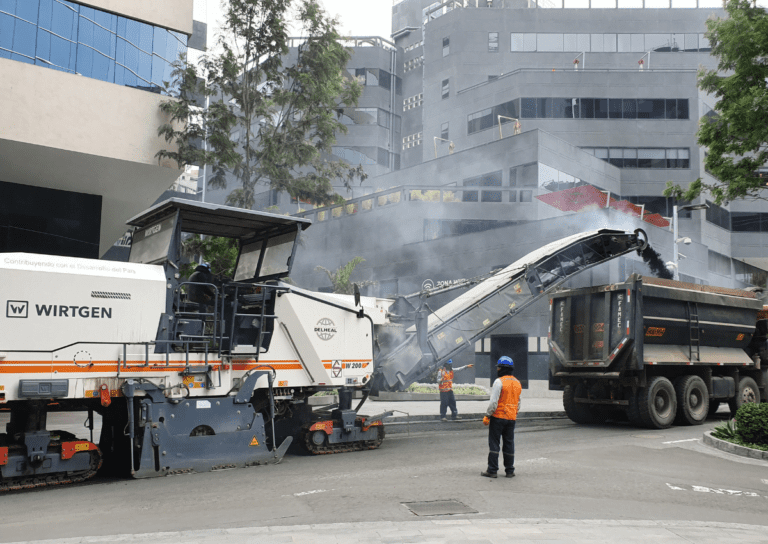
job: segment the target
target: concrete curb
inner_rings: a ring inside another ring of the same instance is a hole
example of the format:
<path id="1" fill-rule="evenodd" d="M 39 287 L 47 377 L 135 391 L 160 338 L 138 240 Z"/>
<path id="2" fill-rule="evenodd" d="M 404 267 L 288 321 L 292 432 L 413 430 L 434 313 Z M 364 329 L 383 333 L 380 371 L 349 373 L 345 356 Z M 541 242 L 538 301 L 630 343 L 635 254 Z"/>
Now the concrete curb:
<path id="1" fill-rule="evenodd" d="M 439 393 L 419 393 L 397 392 L 380 392 L 378 396 L 369 398 L 372 400 L 377 401 L 439 401 L 440 397 Z M 456 401 L 488 401 L 491 395 L 478 395 L 455 394 Z"/>
<path id="2" fill-rule="evenodd" d="M 746 447 L 713 437 L 710 432 L 703 433 L 703 443 L 719 450 L 744 457 L 755 459 L 768 461 L 768 451 L 764 451 Z"/>
<path id="3" fill-rule="evenodd" d="M 439 415 L 413 415 L 403 416 L 397 415 L 385 419 L 385 423 L 403 423 L 408 422 L 412 423 L 428 422 L 432 423 L 437 422 L 441 419 Z M 567 417 L 564 411 L 543 411 L 541 412 L 521 412 L 518 416 L 518 421 L 522 421 L 528 419 L 536 419 L 545 418 L 558 419 Z M 471 414 L 461 413 L 459 422 L 464 421 L 473 421 L 482 420 L 486 413 L 469 413 Z M 449 415 L 449 422 L 452 422 Z"/>
<path id="4" fill-rule="evenodd" d="M 548 537 L 560 541 L 569 529 L 577 535 L 580 529 L 589 529 L 599 541 L 615 542 L 627 540 L 627 531 L 633 531 L 638 538 L 632 538 L 631 542 L 659 540 L 662 536 L 667 542 L 703 542 L 700 532 L 704 530 L 714 531 L 705 542 L 719 542 L 722 537 L 733 537 L 745 542 L 757 542 L 764 534 L 766 526 L 734 523 L 672 520 L 612 520 L 590 519 L 524 518 L 491 518 L 471 519 L 442 517 L 435 519 L 289 525 L 230 527 L 194 530 L 74 537 L 9 543 L 14 544 L 90 544 L 133 543 L 174 544 L 180 542 L 256 542 L 273 543 L 291 541 L 328 542 L 327 536 L 339 536 L 334 541 L 355 541 L 361 534 L 370 535 L 365 542 L 401 542 L 436 541 L 467 542 L 473 540 L 463 529 L 492 529 L 494 534 L 506 528 L 524 532 L 523 538 Z M 739 535 L 723 534 L 716 530 L 745 532 Z M 690 535 L 673 532 L 692 530 Z M 520 534 L 507 538 L 511 541 L 520 538 Z M 403 531 L 415 533 L 403 537 Z"/>
<path id="5" fill-rule="evenodd" d="M 421 401 L 440 401 L 440 394 L 396 392 L 382 392 L 377 396 L 370 396 L 367 401 L 380 402 L 398 402 Z M 328 395 L 324 396 L 312 396 L 307 399 L 310 406 L 317 406 L 338 403 L 339 400 L 337 395 Z M 491 395 L 467 395 L 458 394 L 454 397 L 458 401 L 488 401 Z M 362 399 L 362 395 L 355 395 L 354 400 Z"/>

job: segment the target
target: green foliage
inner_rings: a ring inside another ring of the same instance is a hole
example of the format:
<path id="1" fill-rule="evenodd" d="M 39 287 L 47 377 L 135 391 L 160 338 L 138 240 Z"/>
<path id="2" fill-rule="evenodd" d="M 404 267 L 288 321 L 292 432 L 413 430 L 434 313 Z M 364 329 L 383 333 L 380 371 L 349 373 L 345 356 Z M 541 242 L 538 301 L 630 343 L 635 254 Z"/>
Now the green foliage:
<path id="1" fill-rule="evenodd" d="M 479 386 L 473 385 L 454 384 L 453 390 L 455 395 L 469 395 L 482 396 L 489 395 L 489 391 Z M 436 394 L 440 392 L 436 384 L 414 383 L 409 386 L 406 390 L 407 392 L 416 393 L 427 393 Z"/>
<path id="2" fill-rule="evenodd" d="M 332 180 L 340 180 L 348 188 L 355 179 L 366 177 L 361 165 L 355 167 L 331 158 L 336 134 L 347 129 L 335 116 L 335 111 L 342 105 L 356 106 L 362 87 L 352 78 L 346 77 L 346 65 L 352 54 L 340 44 L 336 20 L 325 14 L 317 0 L 225 0 L 225 19 L 216 52 L 202 57 L 197 66 L 179 61 L 173 71 L 175 98 L 161 103 L 161 110 L 170 116 L 171 122 L 159 127 L 159 135 L 178 146 L 178 151 L 166 150 L 158 152 L 157 159 L 173 159 L 180 167 L 186 164 L 209 164 L 213 173 L 208 182 L 211 188 L 227 189 L 227 175 L 236 177 L 240 186 L 228 195 L 227 204 L 252 209 L 257 184 L 264 184 L 304 201 L 325 205 L 337 202 L 340 197 L 333 191 Z M 292 56 L 293 62 L 284 66 L 289 54 L 288 25 L 293 14 L 305 39 Z M 200 97 L 209 97 L 208 110 L 201 109 Z M 199 149 L 207 133 L 208 150 Z"/>
<path id="3" fill-rule="evenodd" d="M 321 266 L 316 266 L 314 270 L 325 272 L 332 284 L 334 293 L 345 294 L 353 294 L 354 291 L 353 282 L 351 282 L 351 276 L 357 265 L 366 260 L 358 255 L 347 263 L 338 268 L 333 272 Z M 371 281 L 357 282 L 359 288 L 376 283 Z"/>
<path id="4" fill-rule="evenodd" d="M 744 403 L 738 410 L 735 416 L 738 437 L 745 443 L 761 444 L 768 446 L 768 403 Z"/>
<path id="5" fill-rule="evenodd" d="M 733 442 L 734 440 L 738 439 L 738 436 L 736 427 L 735 420 L 727 420 L 724 425 L 720 425 L 715 427 L 712 432 L 712 436 L 719 439 Z"/>
<path id="6" fill-rule="evenodd" d="M 684 189 L 669 182 L 663 194 L 691 201 L 707 190 L 718 204 L 741 198 L 765 198 L 766 179 L 757 177 L 756 170 L 768 162 L 768 61 L 768 11 L 754 5 L 751 0 L 728 0 L 725 8 L 729 16 L 725 19 L 716 18 L 707 21 L 708 31 L 706 35 L 712 47 L 712 55 L 718 58 L 718 70 L 699 69 L 698 87 L 715 98 L 714 111 L 699 121 L 698 144 L 708 148 L 704 161 L 705 169 L 716 178 L 714 183 L 707 183 L 700 178 Z"/>
<path id="7" fill-rule="evenodd" d="M 227 238 L 208 236 L 203 239 L 197 234 L 182 242 L 182 249 L 183 255 L 190 259 L 200 256 L 204 262 L 208 262 L 211 267 L 211 271 L 214 276 L 233 278 L 234 270 L 239 249 L 237 240 Z M 182 267 L 180 272 L 183 277 L 189 277 L 198 263 L 193 262 Z"/>

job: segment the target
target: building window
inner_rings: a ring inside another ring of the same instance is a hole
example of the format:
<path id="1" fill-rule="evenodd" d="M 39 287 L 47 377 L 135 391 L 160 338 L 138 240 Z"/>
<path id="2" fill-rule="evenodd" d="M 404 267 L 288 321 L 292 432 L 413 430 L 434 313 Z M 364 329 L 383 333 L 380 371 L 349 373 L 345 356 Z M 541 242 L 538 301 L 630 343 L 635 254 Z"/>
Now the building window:
<path id="1" fill-rule="evenodd" d="M 488 35 L 488 52 L 495 53 L 499 52 L 499 32 L 490 32 Z"/>
<path id="2" fill-rule="evenodd" d="M 475 186 L 486 187 L 501 187 L 502 183 L 502 170 L 467 179 L 463 181 L 463 187 L 471 187 Z M 502 191 L 492 191 L 482 190 L 481 195 L 481 202 L 502 202 Z M 462 201 L 467 202 L 478 202 L 478 191 L 463 191 Z"/>
<path id="3" fill-rule="evenodd" d="M 449 55 L 450 51 L 450 38 L 445 36 L 442 40 L 442 46 L 443 44 L 442 52 L 442 56 L 445 57 Z"/>
<path id="4" fill-rule="evenodd" d="M 448 122 L 441 124 L 441 139 L 446 140 L 450 139 L 449 138 L 449 124 Z"/>
<path id="5" fill-rule="evenodd" d="M 511 33 L 511 51 L 546 52 L 661 52 L 706 52 L 711 51 L 711 47 L 703 34 L 659 33 L 653 34 L 630 34 L 624 33 L 592 34 L 532 33 Z"/>
<path id="6" fill-rule="evenodd" d="M 723 276 L 731 277 L 731 259 L 726 256 L 708 249 L 708 270 L 713 273 Z"/>
<path id="7" fill-rule="evenodd" d="M 450 87 L 449 84 L 449 79 L 444 79 L 446 80 L 442 80 L 442 86 L 441 95 L 443 100 L 449 98 Z"/>
<path id="8" fill-rule="evenodd" d="M 404 150 L 409 149 L 416 146 L 421 145 L 422 141 L 422 131 L 405 137 L 403 140 L 403 144 L 402 149 Z"/>
<path id="9" fill-rule="evenodd" d="M 729 211 L 722 207 L 716 205 L 712 202 L 707 200 L 706 203 L 709 207 L 706 211 L 706 220 L 711 223 L 727 230 L 731 230 L 731 215 Z"/>
<path id="10" fill-rule="evenodd" d="M 405 62 L 403 66 L 404 72 L 408 72 L 416 68 L 420 67 L 423 63 L 424 58 L 422 54 L 421 56 L 411 59 Z"/>
<path id="11" fill-rule="evenodd" d="M 525 97 L 500 104 L 468 115 L 468 135 L 495 126 L 501 117 L 501 123 L 512 122 L 509 118 L 564 119 L 628 119 L 685 120 L 689 119 L 689 110 L 688 99 L 633 99 L 595 98 Z M 661 165 L 652 167 L 665 168 Z"/>
<path id="12" fill-rule="evenodd" d="M 6 58 L 161 94 L 165 81 L 172 81 L 172 63 L 178 60 L 180 54 L 187 53 L 187 35 L 73 3 L 57 0 L 24 0 L 16 2 L 4 0 L 0 4 L 0 58 Z"/>
<path id="13" fill-rule="evenodd" d="M 385 70 L 376 68 L 347 68 L 348 74 L 356 80 L 360 84 L 364 86 L 376 86 L 381 87 L 387 90 L 391 90 L 393 79 L 395 84 L 396 94 L 402 95 L 402 83 L 401 78 L 394 76 Z"/>
<path id="14" fill-rule="evenodd" d="M 685 169 L 690 168 L 690 148 L 581 148 L 586 152 L 591 154 L 619 168 L 634 168 Z"/>
<path id="15" fill-rule="evenodd" d="M 418 107 L 421 107 L 423 104 L 423 92 L 408 98 L 403 101 L 403 107 L 404 111 Z"/>

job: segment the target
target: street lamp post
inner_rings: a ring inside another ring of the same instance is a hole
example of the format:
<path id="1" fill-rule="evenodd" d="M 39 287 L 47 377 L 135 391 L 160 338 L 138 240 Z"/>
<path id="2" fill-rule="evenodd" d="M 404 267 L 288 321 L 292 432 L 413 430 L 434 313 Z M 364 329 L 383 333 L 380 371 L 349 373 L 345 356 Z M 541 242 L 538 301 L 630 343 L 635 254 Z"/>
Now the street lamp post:
<path id="1" fill-rule="evenodd" d="M 690 238 L 680 239 L 678 237 L 678 215 L 679 211 L 694 210 L 703 210 L 709 207 L 707 204 L 697 204 L 699 205 L 673 206 L 673 267 L 674 280 L 679 281 L 679 268 L 678 263 L 679 259 L 678 244 L 679 242 L 690 243 Z"/>

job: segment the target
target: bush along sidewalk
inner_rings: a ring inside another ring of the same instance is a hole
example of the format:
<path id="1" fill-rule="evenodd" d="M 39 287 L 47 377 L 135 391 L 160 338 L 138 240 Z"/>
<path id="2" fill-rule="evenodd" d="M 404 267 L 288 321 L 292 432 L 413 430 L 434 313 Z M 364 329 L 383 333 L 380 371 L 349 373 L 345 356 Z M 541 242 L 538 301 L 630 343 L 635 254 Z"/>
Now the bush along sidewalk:
<path id="1" fill-rule="evenodd" d="M 490 390 L 483 386 L 472 384 L 458 384 L 454 383 L 453 390 L 455 395 L 467 395 L 486 396 L 490 395 Z M 413 393 L 426 393 L 439 394 L 439 385 L 435 383 L 413 383 L 406 390 L 406 392 Z"/>
<path id="2" fill-rule="evenodd" d="M 733 443 L 742 446 L 763 451 L 768 451 L 768 403 L 746 403 L 739 408 L 734 418 L 723 425 L 715 427 L 711 434 L 715 438 Z"/>

